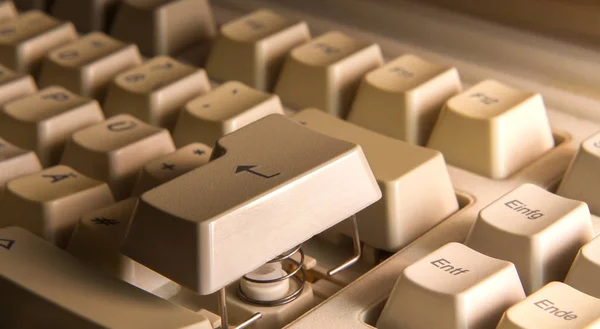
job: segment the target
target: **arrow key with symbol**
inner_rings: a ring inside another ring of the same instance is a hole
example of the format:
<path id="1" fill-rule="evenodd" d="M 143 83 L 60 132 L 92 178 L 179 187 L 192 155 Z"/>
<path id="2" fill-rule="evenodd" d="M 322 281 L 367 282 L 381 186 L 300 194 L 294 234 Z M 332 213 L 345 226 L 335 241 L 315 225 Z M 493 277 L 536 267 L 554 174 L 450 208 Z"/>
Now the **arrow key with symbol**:
<path id="1" fill-rule="evenodd" d="M 107 274 L 125 281 L 147 291 L 158 293 L 157 290 L 171 281 L 135 261 L 119 252 L 126 235 L 127 230 L 130 224 L 130 219 L 138 198 L 129 198 L 122 201 L 85 213 L 78 222 L 74 230 L 68 245 L 66 251 L 100 271 Z"/>
<path id="2" fill-rule="evenodd" d="M 6 185 L 6 189 L 0 197 L 0 213 L 4 214 L 0 218 L 0 227 L 17 226 L 24 228 L 60 247 L 65 247 L 80 216 L 87 211 L 111 204 L 114 200 L 107 184 L 87 177 L 67 166 L 55 166 L 42 171 L 12 180 Z"/>
<path id="3" fill-rule="evenodd" d="M 283 108 L 278 96 L 260 91 L 247 86 L 239 82 L 232 81 L 224 84 L 205 94 L 194 99 L 186 104 L 173 131 L 173 137 L 178 148 L 193 142 L 201 142 L 207 145 L 213 145 L 221 137 L 245 126 L 270 114 L 283 114 Z"/>
<path id="4" fill-rule="evenodd" d="M 175 178 L 205 164 L 209 161 L 212 152 L 212 148 L 201 143 L 192 143 L 170 154 L 158 158 L 147 163 L 141 171 L 138 179 L 131 196 L 137 196 L 157 186 Z"/>
<path id="5" fill-rule="evenodd" d="M 203 295 L 210 294 L 219 290 L 260 267 L 270 260 L 351 216 L 379 199 L 381 193 L 361 148 L 355 144 L 342 141 L 320 134 L 281 115 L 269 115 L 220 139 L 209 163 L 142 194 L 133 216 L 132 223 L 122 251 L 133 259 L 178 283 Z"/>
<path id="6" fill-rule="evenodd" d="M 77 95 L 61 87 L 53 86 L 44 89 L 34 94 L 5 104 L 0 111 L 0 129 L 4 138 L 22 148 L 35 150 L 43 166 L 46 167 L 58 164 L 65 144 L 74 132 L 100 122 L 104 120 L 104 115 L 97 101 Z"/>
<path id="7" fill-rule="evenodd" d="M 140 170 L 151 160 L 175 151 L 172 139 L 167 130 L 151 126 L 129 115 L 125 114 L 114 116 L 103 122 L 78 131 L 72 137 L 66 146 L 61 160 L 61 164 L 69 165 L 82 173 L 99 180 L 106 181 L 109 185 L 116 199 L 121 200 L 130 196 Z"/>
<path id="8" fill-rule="evenodd" d="M 1 138 L 0 139 L 0 195 L 1 195 L 6 183 L 11 180 L 26 175 L 42 170 L 42 167 L 36 154 L 32 151 L 28 151 L 15 146 Z"/>

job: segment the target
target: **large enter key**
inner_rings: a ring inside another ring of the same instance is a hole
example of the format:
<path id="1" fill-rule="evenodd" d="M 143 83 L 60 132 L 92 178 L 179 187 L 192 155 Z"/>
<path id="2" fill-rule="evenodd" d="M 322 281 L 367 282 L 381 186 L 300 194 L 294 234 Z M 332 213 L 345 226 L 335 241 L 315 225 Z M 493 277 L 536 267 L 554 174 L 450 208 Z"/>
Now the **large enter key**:
<path id="1" fill-rule="evenodd" d="M 68 254 L 40 238 L 20 228 L 12 227 L 0 229 L 0 288 L 2 294 L 0 301 L 0 321 L 2 328 L 21 329 L 37 328 L 120 329 L 142 328 L 147 329 L 213 329 L 208 319 L 171 303 L 117 279 L 99 273 L 89 268 Z"/>
<path id="2" fill-rule="evenodd" d="M 137 206 L 123 250 L 126 255 L 167 277 L 203 295 L 213 293 L 278 256 L 367 207 L 381 197 L 381 192 L 360 146 L 320 134 L 281 115 L 274 114 L 266 117 L 220 139 L 214 149 L 211 162 L 143 194 Z"/>

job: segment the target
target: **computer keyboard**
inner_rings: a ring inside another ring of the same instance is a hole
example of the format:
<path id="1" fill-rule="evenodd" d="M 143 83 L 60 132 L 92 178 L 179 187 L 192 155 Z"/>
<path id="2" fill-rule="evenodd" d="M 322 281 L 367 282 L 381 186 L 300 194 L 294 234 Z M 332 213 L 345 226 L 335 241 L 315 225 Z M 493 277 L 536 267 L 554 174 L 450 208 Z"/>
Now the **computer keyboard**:
<path id="1" fill-rule="evenodd" d="M 595 169 L 600 157 L 599 95 L 594 88 L 599 68 L 588 49 L 409 1 L 388 1 L 148 0 L 15 0 L 0 3 L 0 296 L 0 328 L 198 328 L 323 328 L 432 329 L 595 328 L 600 322 L 600 291 L 594 279 L 600 271 L 600 228 Z"/>

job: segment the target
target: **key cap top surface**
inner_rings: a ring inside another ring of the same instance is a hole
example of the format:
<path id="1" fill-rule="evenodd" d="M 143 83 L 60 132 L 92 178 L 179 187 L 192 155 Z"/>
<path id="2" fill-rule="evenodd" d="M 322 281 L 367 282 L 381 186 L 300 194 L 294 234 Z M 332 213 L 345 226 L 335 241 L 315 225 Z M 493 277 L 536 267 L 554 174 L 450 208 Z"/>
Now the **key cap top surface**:
<path id="1" fill-rule="evenodd" d="M 353 144 L 333 139 L 314 132 L 280 115 L 271 115 L 222 138 L 213 152 L 214 160 L 203 166 L 143 194 L 138 205 L 123 251 L 132 258 L 179 283 L 202 294 L 212 293 L 264 264 L 269 260 L 348 217 L 380 198 L 381 194 L 360 148 Z M 258 237 L 270 244 L 255 243 Z M 149 253 L 150 244 L 160 247 Z M 242 262 L 229 262 L 233 255 Z"/>

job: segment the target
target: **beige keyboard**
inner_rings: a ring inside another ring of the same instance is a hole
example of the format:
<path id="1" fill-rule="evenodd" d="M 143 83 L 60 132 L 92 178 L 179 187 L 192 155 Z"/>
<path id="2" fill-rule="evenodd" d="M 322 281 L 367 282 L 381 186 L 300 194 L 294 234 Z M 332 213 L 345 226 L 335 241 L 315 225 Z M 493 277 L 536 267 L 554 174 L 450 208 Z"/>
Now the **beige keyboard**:
<path id="1" fill-rule="evenodd" d="M 600 162 L 600 97 L 596 82 L 600 68 L 592 51 L 409 1 L 380 1 L 154 0 L 12 0 L 0 5 L 0 327 L 9 329 L 42 328 L 270 329 L 287 328 L 468 329 L 600 328 L 600 290 L 595 279 L 600 272 L 600 190 L 596 170 Z"/>

